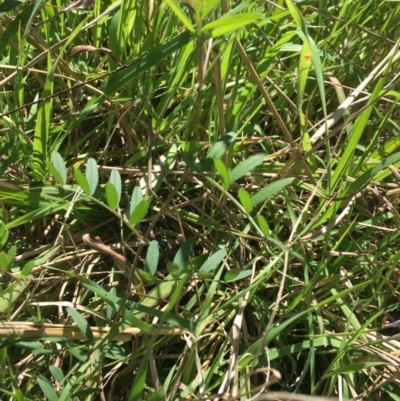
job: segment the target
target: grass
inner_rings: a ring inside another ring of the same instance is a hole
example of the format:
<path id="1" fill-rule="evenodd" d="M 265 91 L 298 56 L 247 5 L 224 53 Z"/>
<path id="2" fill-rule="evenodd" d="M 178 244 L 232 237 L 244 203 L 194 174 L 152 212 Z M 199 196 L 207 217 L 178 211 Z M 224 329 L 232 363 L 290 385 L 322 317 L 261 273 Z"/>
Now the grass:
<path id="1" fill-rule="evenodd" d="M 0 5 L 0 152 L 0 266 L 2 270 L 0 296 L 0 398 L 22 400 L 252 400 L 399 399 L 397 330 L 381 326 L 399 318 L 399 196 L 400 162 L 398 17 L 400 6 L 388 1 L 262 1 L 194 0 L 189 2 L 133 1 L 24 2 L 9 0 Z"/>

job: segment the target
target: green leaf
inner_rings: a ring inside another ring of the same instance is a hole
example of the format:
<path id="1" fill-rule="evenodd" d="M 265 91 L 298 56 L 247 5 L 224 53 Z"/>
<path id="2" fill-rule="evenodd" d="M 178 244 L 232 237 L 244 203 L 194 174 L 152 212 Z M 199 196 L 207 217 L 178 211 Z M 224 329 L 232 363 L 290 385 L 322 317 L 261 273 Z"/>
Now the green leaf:
<path id="1" fill-rule="evenodd" d="M 197 16 L 202 22 L 217 4 L 218 4 L 219 0 L 195 0 L 194 2 L 194 6 L 196 13 Z"/>
<path id="2" fill-rule="evenodd" d="M 266 155 L 263 153 L 259 153 L 261 154 L 254 155 L 250 157 L 246 160 L 241 163 L 232 170 L 229 175 L 230 181 L 231 183 L 234 182 L 242 177 L 246 174 L 253 170 L 264 162 Z"/>
<path id="3" fill-rule="evenodd" d="M 102 393 L 102 390 L 99 388 L 89 388 L 81 390 L 73 393 L 72 396 L 75 399 L 83 399 L 84 397 L 87 399 L 93 399 L 93 397 L 92 396 L 96 394 Z"/>
<path id="4" fill-rule="evenodd" d="M 206 171 L 210 170 L 213 164 L 213 159 L 216 158 L 220 159 L 224 155 L 225 155 L 228 149 L 234 141 L 237 135 L 236 133 L 230 132 L 218 140 L 212 147 L 208 153 L 203 163 L 204 167 Z"/>
<path id="5" fill-rule="evenodd" d="M 208 258 L 202 265 L 199 270 L 199 274 L 201 277 L 202 273 L 209 273 L 216 269 L 220 264 L 226 255 L 226 251 L 224 250 L 219 250 Z"/>
<path id="6" fill-rule="evenodd" d="M 111 75 L 107 82 L 103 85 L 102 90 L 107 96 L 111 97 L 122 88 L 134 81 L 142 73 L 151 71 L 152 67 L 156 66 L 167 57 L 177 52 L 190 42 L 196 38 L 190 31 L 185 31 L 168 42 L 160 44 L 152 49 L 144 56 L 123 70 Z M 83 114 L 92 109 L 96 101 L 98 105 L 103 99 L 95 99 L 87 105 L 83 111 Z"/>
<path id="7" fill-rule="evenodd" d="M 5 251 L 1 251 L 0 254 L 0 267 L 3 269 L 7 270 L 8 264 L 8 259 L 7 255 Z"/>
<path id="8" fill-rule="evenodd" d="M 283 189 L 289 185 L 294 181 L 294 178 L 287 178 L 272 183 L 268 185 L 257 193 L 252 197 L 252 203 L 254 206 L 266 200 L 270 197 L 281 191 Z"/>
<path id="9" fill-rule="evenodd" d="M 58 396 L 51 384 L 44 376 L 38 375 L 37 380 L 38 384 L 43 392 L 44 396 L 50 401 L 58 401 Z"/>
<path id="10" fill-rule="evenodd" d="M 132 213 L 142 200 L 143 202 L 143 196 L 141 188 L 137 186 L 135 186 L 132 193 L 130 205 L 130 211 L 131 209 Z"/>
<path id="11" fill-rule="evenodd" d="M 51 67 L 45 81 L 44 88 L 41 94 L 41 98 L 48 98 L 39 103 L 36 124 L 33 143 L 33 165 L 34 179 L 37 181 L 43 181 L 46 176 L 46 164 L 48 149 L 48 141 L 51 122 L 51 117 L 53 98 L 49 97 L 53 92 L 53 79 L 58 60 L 51 65 L 52 61 L 50 51 L 48 54 L 48 66 L 52 66 Z"/>
<path id="12" fill-rule="evenodd" d="M 98 169 L 96 161 L 93 158 L 89 158 L 87 162 L 86 169 L 86 177 L 89 187 L 90 191 L 89 192 L 90 195 L 93 195 L 96 190 L 98 183 Z"/>
<path id="13" fill-rule="evenodd" d="M 172 262 L 168 262 L 167 265 L 167 270 L 171 275 L 174 278 L 179 278 L 181 273 L 179 266 L 176 263 Z"/>
<path id="14" fill-rule="evenodd" d="M 225 281 L 228 282 L 232 282 L 237 281 L 241 279 L 245 278 L 251 275 L 252 274 L 252 270 L 242 270 L 239 268 L 233 268 L 225 274 Z"/>
<path id="15" fill-rule="evenodd" d="M 157 269 L 159 258 L 159 246 L 158 241 L 154 240 L 150 242 L 146 255 L 146 269 L 153 277 Z"/>
<path id="16" fill-rule="evenodd" d="M 133 211 L 130 217 L 130 224 L 134 226 L 142 221 L 142 220 L 146 215 L 148 211 L 149 207 L 149 202 L 142 200 L 136 207 Z"/>
<path id="17" fill-rule="evenodd" d="M 80 170 L 79 168 L 75 168 L 74 170 L 74 174 L 76 181 L 78 184 L 86 194 L 91 195 L 90 190 L 89 184 L 86 178 Z"/>
<path id="18" fill-rule="evenodd" d="M 0 219 L 0 248 L 2 248 L 6 243 L 8 239 L 9 233 L 8 229 L 7 229 L 4 224 Z"/>
<path id="19" fill-rule="evenodd" d="M 88 359 L 88 354 L 82 349 L 78 347 L 71 347 L 73 348 L 68 348 L 68 352 L 77 359 L 82 362 L 86 362 Z"/>
<path id="20" fill-rule="evenodd" d="M 174 264 L 176 264 L 181 272 L 185 270 L 187 264 L 189 259 L 190 253 L 194 243 L 194 239 L 192 238 L 188 238 L 181 246 L 177 252 L 174 258 Z"/>
<path id="21" fill-rule="evenodd" d="M 364 362 L 357 362 L 341 367 L 330 372 L 330 376 L 340 374 L 351 374 L 358 373 L 363 370 L 366 369 L 370 369 L 376 366 L 386 365 L 386 362 L 380 361 L 366 361 Z"/>
<path id="22" fill-rule="evenodd" d="M 4 1 L 1 5 L 0 3 L 0 17 L 12 10 L 23 3 L 24 3 L 24 1 L 10 0 L 6 0 L 8 1 Z"/>
<path id="23" fill-rule="evenodd" d="M 6 267 L 11 268 L 14 262 L 16 253 L 17 251 L 17 247 L 14 245 L 12 245 L 8 251 L 7 253 L 8 265 L 8 266 Z"/>
<path id="24" fill-rule="evenodd" d="M 91 329 L 90 326 L 87 321 L 77 310 L 70 308 L 66 308 L 67 311 L 79 328 L 83 333 L 90 341 L 94 341 L 94 337 Z"/>
<path id="25" fill-rule="evenodd" d="M 253 204 L 251 198 L 251 197 L 247 191 L 242 188 L 239 188 L 238 193 L 239 198 L 241 203 L 247 212 L 247 213 L 251 213 L 251 212 L 253 209 Z"/>
<path id="26" fill-rule="evenodd" d="M 219 159 L 215 158 L 214 159 L 214 164 L 218 173 L 220 176 L 222 181 L 222 185 L 225 190 L 228 190 L 230 186 L 230 182 L 229 173 L 223 161 Z"/>
<path id="27" fill-rule="evenodd" d="M 49 368 L 49 370 L 54 379 L 60 384 L 61 383 L 64 381 L 65 377 L 63 373 L 59 368 L 54 365 L 50 365 Z"/>
<path id="28" fill-rule="evenodd" d="M 118 171 L 116 170 L 112 170 L 111 173 L 109 182 L 114 186 L 117 192 L 118 199 L 117 204 L 121 203 L 120 202 L 122 191 L 122 184 L 121 177 Z"/>
<path id="29" fill-rule="evenodd" d="M 231 32 L 239 29 L 249 24 L 255 23 L 259 19 L 263 18 L 263 13 L 250 13 L 235 15 L 228 15 L 221 18 L 215 21 L 210 22 L 203 27 L 203 31 L 212 30 L 212 36 L 215 37 L 221 36 Z"/>
<path id="30" fill-rule="evenodd" d="M 65 165 L 65 163 L 62 157 L 58 152 L 54 152 L 53 154 L 52 161 L 53 165 L 57 171 L 60 178 L 56 177 L 55 177 L 60 183 L 61 185 L 65 185 L 67 180 L 67 171 Z"/>
<path id="31" fill-rule="evenodd" d="M 307 27 L 304 19 L 302 15 L 298 9 L 295 5 L 292 0 L 286 0 L 287 7 L 296 23 L 297 27 L 301 30 L 306 34 L 307 34 Z"/>
<path id="32" fill-rule="evenodd" d="M 187 142 L 184 147 L 184 160 L 187 166 L 191 168 L 194 171 L 200 174 L 202 174 L 204 170 L 203 169 L 202 165 L 197 156 L 198 150 L 198 142 L 194 140 Z"/>
<path id="33" fill-rule="evenodd" d="M 118 193 L 116 189 L 113 184 L 109 183 L 107 183 L 105 187 L 106 197 L 108 206 L 112 209 L 116 209 L 116 208 L 118 205 Z"/>
<path id="34" fill-rule="evenodd" d="M 62 185 L 63 180 L 62 177 L 54 166 L 50 162 L 46 161 L 45 163 L 48 171 L 52 174 L 56 181 Z"/>
<path id="35" fill-rule="evenodd" d="M 174 13 L 181 21 L 189 31 L 194 33 L 195 29 L 189 18 L 186 14 L 179 6 L 178 2 L 177 2 L 173 0 L 164 0 L 164 2 L 168 4 L 168 5 Z"/>
<path id="36" fill-rule="evenodd" d="M 263 215 L 259 214 L 256 215 L 257 222 L 261 230 L 264 235 L 264 237 L 266 237 L 270 235 L 270 229 L 268 224 L 266 220 Z"/>

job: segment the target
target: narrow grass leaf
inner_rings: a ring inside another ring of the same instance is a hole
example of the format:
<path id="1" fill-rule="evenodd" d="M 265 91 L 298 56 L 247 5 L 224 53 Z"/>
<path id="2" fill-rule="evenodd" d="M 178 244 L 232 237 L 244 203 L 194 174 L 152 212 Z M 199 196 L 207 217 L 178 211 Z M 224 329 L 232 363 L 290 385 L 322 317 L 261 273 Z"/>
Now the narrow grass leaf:
<path id="1" fill-rule="evenodd" d="M 220 158 L 226 153 L 228 149 L 233 143 L 237 135 L 236 133 L 230 132 L 221 138 L 212 146 L 203 162 L 204 170 L 209 171 L 213 165 L 213 158 Z"/>
<path id="2" fill-rule="evenodd" d="M 99 177 L 98 173 L 98 169 L 96 161 L 92 158 L 89 158 L 87 162 L 86 169 L 86 178 L 89 186 L 90 192 L 88 194 L 93 195 L 96 190 L 98 183 Z"/>
<path id="3" fill-rule="evenodd" d="M 62 157 L 58 152 L 54 152 L 53 155 L 52 159 L 53 165 L 57 171 L 60 178 L 56 178 L 60 183 L 62 185 L 66 184 L 67 178 L 67 171 L 65 165 L 65 163 Z"/>
<path id="4" fill-rule="evenodd" d="M 222 181 L 222 185 L 225 190 L 228 190 L 230 186 L 230 182 L 229 173 L 224 163 L 221 159 L 215 158 L 214 159 L 214 164 L 218 173 L 220 176 Z"/>
<path id="5" fill-rule="evenodd" d="M 150 50 L 149 52 L 129 66 L 127 68 L 112 75 L 102 88 L 102 90 L 107 96 L 111 96 L 123 87 L 132 83 L 141 73 L 149 71 L 155 66 L 161 62 L 167 57 L 180 50 L 191 41 L 195 39 L 195 36 L 189 31 L 185 31 L 164 44 L 159 45 Z M 96 99 L 88 103 L 87 108 L 92 108 L 101 99 Z"/>
<path id="6" fill-rule="evenodd" d="M 311 48 L 309 43 L 308 38 L 303 35 L 299 35 L 302 37 L 303 41 L 302 49 L 300 55 L 299 63 L 298 82 L 297 80 L 298 86 L 298 101 L 300 109 L 303 102 L 304 97 L 304 93 L 310 69 L 312 58 Z"/>
<path id="7" fill-rule="evenodd" d="M 142 200 L 136 207 L 131 214 L 130 219 L 130 224 L 134 226 L 142 221 L 143 219 L 146 215 L 148 211 L 149 207 L 149 202 Z"/>
<path id="8" fill-rule="evenodd" d="M 53 388 L 51 384 L 48 380 L 48 379 L 43 376 L 39 375 L 37 379 L 38 384 L 43 392 L 44 396 L 50 401 L 57 401 L 59 400 L 58 396 L 56 392 Z"/>
<path id="9" fill-rule="evenodd" d="M 90 190 L 89 184 L 86 178 L 80 170 L 79 168 L 75 168 L 74 170 L 74 174 L 76 181 L 78 184 L 86 194 L 91 195 Z"/>
<path id="10" fill-rule="evenodd" d="M 219 250 L 208 258 L 202 265 L 199 270 L 199 273 L 207 273 L 211 272 L 217 268 L 226 255 L 226 251 L 224 250 Z"/>
<path id="11" fill-rule="evenodd" d="M 372 362 L 365 361 L 367 362 L 362 362 L 350 364 L 339 368 L 332 371 L 327 377 L 334 375 L 341 374 L 346 374 L 357 373 L 363 370 L 364 369 L 370 369 L 376 366 L 382 365 L 386 365 L 387 363 L 386 362 L 378 361 L 370 361 Z"/>
<path id="12" fill-rule="evenodd" d="M 236 181 L 241 178 L 248 173 L 255 169 L 255 168 L 263 163 L 266 157 L 267 156 L 263 153 L 259 153 L 261 154 L 254 155 L 242 162 L 237 166 L 230 172 L 229 177 L 231 183 Z"/>
<path id="13" fill-rule="evenodd" d="M 157 269 L 159 258 L 159 246 L 158 241 L 154 240 L 150 242 L 146 255 L 146 269 L 153 277 Z"/>
<path id="14" fill-rule="evenodd" d="M 211 30 L 212 32 L 212 36 L 215 37 L 221 36 L 244 27 L 245 26 L 254 23 L 260 19 L 263 18 L 263 14 L 255 12 L 256 13 L 249 13 L 237 15 L 231 15 L 225 16 L 215 21 L 213 21 L 205 25 L 202 30 L 204 31 Z"/>
<path id="15" fill-rule="evenodd" d="M 51 115 L 53 100 L 49 96 L 53 94 L 53 78 L 56 66 L 57 66 L 57 60 L 52 66 L 45 81 L 44 88 L 41 94 L 41 98 L 48 98 L 39 104 L 33 143 L 33 167 L 34 177 L 36 181 L 43 181 L 46 176 L 46 164 L 48 149 L 48 141 L 51 122 Z M 51 55 L 49 52 L 48 57 L 48 63 L 51 64 Z"/>
<path id="16" fill-rule="evenodd" d="M 7 0 L 9 1 L 5 1 L 1 4 L 0 5 L 0 17 L 12 10 L 23 3 L 23 1 L 15 0 Z"/>
<path id="17" fill-rule="evenodd" d="M 24 8 L 22 12 L 21 12 L 17 15 L 13 17 L 12 21 L 6 28 L 2 33 L 0 37 L 0 54 L 2 54 L 6 47 L 12 39 L 17 33 L 20 27 L 26 25 L 32 14 L 34 7 L 33 3 Z M 3 7 L 9 3 L 13 2 L 3 2 L 0 7 Z M 4 14 L 0 10 L 0 17 Z"/>
<path id="18" fill-rule="evenodd" d="M 75 399 L 83 399 L 83 397 L 91 397 L 85 399 L 93 399 L 93 397 L 92 396 L 103 392 L 102 391 L 100 388 L 89 388 L 87 389 L 80 390 L 72 394 L 72 397 Z"/>
<path id="19" fill-rule="evenodd" d="M 117 192 L 118 199 L 117 204 L 121 203 L 120 202 L 122 191 L 122 183 L 120 173 L 116 170 L 113 169 L 111 172 L 110 178 L 109 182 L 114 186 Z"/>
<path id="20" fill-rule="evenodd" d="M 164 2 L 168 4 L 168 5 L 174 13 L 180 20 L 190 32 L 195 32 L 195 29 L 191 21 L 187 15 L 182 9 L 176 1 L 172 0 L 163 0 Z"/>
<path id="21" fill-rule="evenodd" d="M 305 23 L 304 19 L 300 12 L 293 2 L 292 0 L 286 0 L 287 7 L 296 23 L 296 24 L 300 30 L 302 30 L 306 35 L 307 33 L 307 27 Z"/>
<path id="22" fill-rule="evenodd" d="M 110 208 L 114 210 L 115 210 L 118 205 L 118 193 L 116 189 L 113 184 L 109 182 L 109 183 L 106 184 L 105 189 L 107 203 Z"/>
<path id="23" fill-rule="evenodd" d="M 194 0 L 194 5 L 197 17 L 202 21 L 212 10 L 217 4 L 218 4 L 219 0 Z"/>
<path id="24" fill-rule="evenodd" d="M 228 271 L 225 275 L 225 281 L 228 282 L 232 282 L 240 280 L 250 276 L 252 274 L 252 270 L 242 270 L 239 268 L 232 268 L 232 269 Z"/>
<path id="25" fill-rule="evenodd" d="M 180 272 L 184 271 L 188 262 L 191 250 L 194 244 L 194 239 L 192 238 L 188 238 L 181 246 L 177 252 L 175 256 L 173 261 L 178 267 L 180 271 Z"/>
<path id="26" fill-rule="evenodd" d="M 66 308 L 67 311 L 79 328 L 83 333 L 90 341 L 94 341 L 94 337 L 91 329 L 90 326 L 87 321 L 77 310 L 70 308 Z"/>
<path id="27" fill-rule="evenodd" d="M 287 178 L 282 180 L 274 182 L 268 185 L 264 188 L 255 194 L 252 198 L 252 202 L 254 206 L 262 202 L 263 202 L 283 189 L 289 185 L 294 181 L 294 178 Z"/>
<path id="28" fill-rule="evenodd" d="M 250 194 L 245 190 L 243 188 L 239 188 L 238 193 L 239 198 L 241 203 L 245 209 L 247 213 L 251 213 L 254 207 Z"/>
<path id="29" fill-rule="evenodd" d="M 357 171 L 352 171 L 352 167 L 350 162 L 352 159 L 357 146 L 359 143 L 363 133 L 369 121 L 370 116 L 373 110 L 373 102 L 377 99 L 386 80 L 386 75 L 378 80 L 378 82 L 374 89 L 367 106 L 361 114 L 357 118 L 354 124 L 349 143 L 345 147 L 341 157 L 333 175 L 332 184 L 332 189 L 334 190 L 337 184 L 340 182 L 342 175 L 346 173 L 346 169 L 351 171 L 350 176 L 356 175 Z"/>

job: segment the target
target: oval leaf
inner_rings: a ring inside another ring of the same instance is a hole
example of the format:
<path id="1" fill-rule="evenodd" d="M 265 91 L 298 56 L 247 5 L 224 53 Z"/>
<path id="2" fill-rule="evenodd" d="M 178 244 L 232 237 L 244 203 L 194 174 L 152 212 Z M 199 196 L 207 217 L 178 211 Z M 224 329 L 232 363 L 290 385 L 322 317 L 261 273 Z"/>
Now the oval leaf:
<path id="1" fill-rule="evenodd" d="M 67 311 L 79 328 L 83 333 L 90 341 L 94 341 L 94 337 L 91 329 L 87 321 L 77 310 L 70 308 L 66 308 Z"/>
<path id="2" fill-rule="evenodd" d="M 208 153 L 204 162 L 204 168 L 207 170 L 211 169 L 211 168 L 213 164 L 213 159 L 216 158 L 220 158 L 226 153 L 228 149 L 234 141 L 236 137 L 237 133 L 230 132 L 218 140 L 212 147 Z"/>
<path id="3" fill-rule="evenodd" d="M 253 209 L 253 204 L 251 198 L 251 197 L 247 191 L 241 188 L 239 188 L 238 193 L 239 198 L 241 203 L 247 212 L 247 213 L 251 213 L 251 212 Z"/>
<path id="4" fill-rule="evenodd" d="M 113 184 L 109 183 L 107 183 L 105 187 L 106 195 L 107 202 L 110 208 L 115 209 L 118 205 L 118 194 L 116 189 Z"/>
<path id="5" fill-rule="evenodd" d="M 254 155 L 250 157 L 246 160 L 241 163 L 232 170 L 229 175 L 230 181 L 230 182 L 234 182 L 242 177 L 264 162 L 266 155 L 263 153 L 255 155 Z"/>
<path id="6" fill-rule="evenodd" d="M 111 173 L 109 182 L 114 185 L 115 188 L 117 192 L 118 197 L 118 201 L 117 204 L 119 204 L 121 198 L 122 190 L 122 184 L 121 177 L 118 171 L 116 170 L 112 170 Z"/>
<path id="7" fill-rule="evenodd" d="M 58 396 L 48 379 L 43 376 L 39 375 L 37 379 L 38 384 L 43 392 L 44 396 L 50 401 L 58 401 Z"/>
<path id="8" fill-rule="evenodd" d="M 192 238 L 188 238 L 182 245 L 179 249 L 174 258 L 174 262 L 178 267 L 180 271 L 186 270 L 185 269 L 186 265 L 189 259 L 190 253 L 194 243 L 194 239 Z"/>
<path id="9" fill-rule="evenodd" d="M 58 171 L 51 163 L 46 161 L 46 165 L 49 172 L 52 174 L 56 181 L 62 185 L 63 185 L 63 179 L 61 175 L 60 175 Z"/>
<path id="10" fill-rule="evenodd" d="M 167 265 L 167 269 L 169 273 L 170 273 L 173 278 L 179 278 L 181 273 L 179 266 L 176 263 L 172 262 L 168 262 Z"/>
<path id="11" fill-rule="evenodd" d="M 260 214 L 259 213 L 256 217 L 258 225 L 265 237 L 269 236 L 270 234 L 270 229 L 268 224 L 265 218 Z"/>
<path id="12" fill-rule="evenodd" d="M 62 157 L 58 152 L 54 152 L 52 159 L 52 162 L 54 167 L 57 171 L 59 175 L 60 179 L 59 180 L 56 176 L 55 178 L 59 181 L 61 185 L 65 185 L 65 184 L 67 180 L 67 171 L 65 165 L 65 163 Z"/>
<path id="13" fill-rule="evenodd" d="M 130 217 L 130 224 L 135 225 L 141 222 L 144 217 L 146 216 L 149 206 L 149 202 L 142 200 L 136 207 L 133 211 Z"/>
<path id="14" fill-rule="evenodd" d="M 136 210 L 135 209 L 143 199 L 143 196 L 141 188 L 137 186 L 135 186 L 132 193 L 130 205 L 130 210 L 132 211 Z"/>
<path id="15" fill-rule="evenodd" d="M 97 187 L 98 183 L 98 169 L 96 161 L 92 158 L 89 158 L 87 162 L 86 169 L 86 178 L 89 185 L 90 190 L 89 195 L 93 195 Z"/>
<path id="16" fill-rule="evenodd" d="M 86 194 L 91 195 L 90 190 L 89 184 L 86 178 L 80 170 L 81 169 L 78 168 L 74 169 L 74 174 L 76 181 L 81 188 Z"/>
<path id="17" fill-rule="evenodd" d="M 230 185 L 229 173 L 223 161 L 217 158 L 215 158 L 214 161 L 215 166 L 217 171 L 221 177 L 223 189 L 228 190 Z"/>
<path id="18" fill-rule="evenodd" d="M 199 270 L 199 273 L 208 273 L 216 269 L 220 264 L 226 255 L 226 251 L 224 250 L 219 250 L 208 258 L 203 264 Z"/>
<path id="19" fill-rule="evenodd" d="M 288 178 L 278 181 L 274 182 L 268 185 L 257 193 L 252 197 L 252 202 L 254 206 L 262 202 L 263 202 L 283 189 L 294 181 L 294 178 Z"/>
<path id="20" fill-rule="evenodd" d="M 157 241 L 153 239 L 149 245 L 146 256 L 146 268 L 149 273 L 150 273 L 153 277 L 157 269 L 159 257 L 159 245 Z"/>
<path id="21" fill-rule="evenodd" d="M 245 278 L 251 275 L 252 274 L 252 270 L 242 270 L 239 268 L 233 268 L 225 274 L 225 281 L 228 282 L 232 282 L 237 281 L 241 279 Z"/>
<path id="22" fill-rule="evenodd" d="M 53 377 L 59 384 L 63 382 L 65 378 L 64 374 L 63 373 L 59 368 L 54 365 L 51 365 L 49 368 L 50 372 Z"/>

